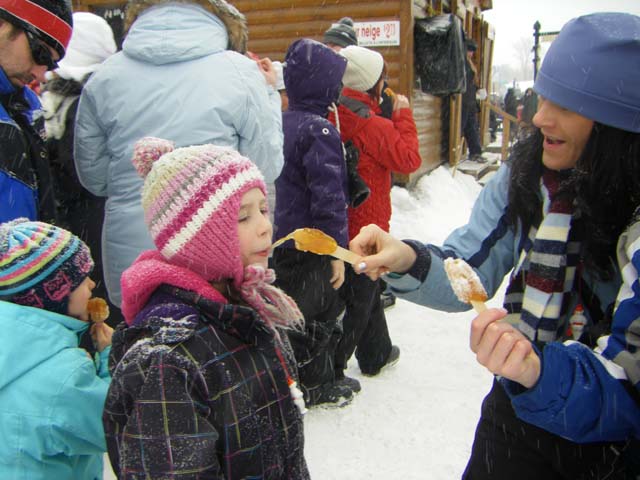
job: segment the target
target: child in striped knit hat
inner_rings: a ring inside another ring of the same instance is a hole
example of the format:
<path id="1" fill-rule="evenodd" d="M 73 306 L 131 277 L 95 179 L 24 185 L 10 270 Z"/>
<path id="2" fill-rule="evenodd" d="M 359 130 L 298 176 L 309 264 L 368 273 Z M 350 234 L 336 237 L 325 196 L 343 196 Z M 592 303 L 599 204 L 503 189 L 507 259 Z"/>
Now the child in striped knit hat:
<path id="1" fill-rule="evenodd" d="M 297 371 L 285 330 L 302 328 L 303 316 L 291 298 L 272 285 L 274 274 L 266 265 L 271 246 L 272 228 L 268 218 L 265 183 L 256 165 L 232 149 L 208 145 L 175 148 L 170 141 L 147 137 L 135 144 L 133 163 L 145 181 L 141 194 L 146 225 L 158 250 L 143 252 L 122 275 L 122 310 L 127 322 L 116 329 L 110 362 L 113 379 L 105 406 L 104 423 L 110 460 L 119 478 L 166 478 L 187 472 L 194 477 L 221 478 L 309 479 L 303 448 L 303 424 L 304 402 L 296 384 Z"/>
<path id="2" fill-rule="evenodd" d="M 110 348 L 112 329 L 104 323 L 94 323 L 91 327 L 91 335 L 98 351 L 95 361 L 82 349 L 78 348 L 80 337 L 89 328 L 87 306 L 95 283 L 88 277 L 94 265 L 88 247 L 77 237 L 66 230 L 41 222 L 34 222 L 24 218 L 0 224 L 0 329 L 3 333 L 0 342 L 0 478 L 59 479 L 101 479 L 103 474 L 102 459 L 106 447 L 101 418 L 109 382 L 107 363 Z"/>

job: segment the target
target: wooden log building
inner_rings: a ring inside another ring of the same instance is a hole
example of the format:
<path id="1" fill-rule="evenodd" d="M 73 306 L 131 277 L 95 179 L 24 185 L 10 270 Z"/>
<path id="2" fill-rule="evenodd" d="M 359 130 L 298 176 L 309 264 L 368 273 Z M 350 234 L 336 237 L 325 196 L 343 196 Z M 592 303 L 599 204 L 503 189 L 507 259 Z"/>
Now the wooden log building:
<path id="1" fill-rule="evenodd" d="M 397 177 L 397 181 L 402 184 L 411 183 L 422 174 L 445 162 L 456 165 L 463 155 L 464 145 L 460 130 L 461 94 L 439 97 L 422 92 L 417 86 L 414 64 L 414 23 L 417 19 L 450 13 L 460 17 L 466 36 L 477 41 L 478 49 L 474 57 L 479 74 L 479 86 L 490 92 L 494 30 L 483 20 L 482 11 L 492 8 L 492 0 L 227 0 L 246 15 L 249 27 L 249 50 L 262 57 L 267 56 L 273 60 L 282 60 L 290 43 L 298 38 L 305 37 L 321 40 L 325 30 L 342 17 L 349 16 L 356 22 L 360 43 L 377 50 L 384 56 L 388 68 L 389 84 L 393 90 L 406 95 L 410 98 L 419 136 L 422 167 L 410 177 Z M 118 45 L 122 43 L 125 0 L 73 0 L 74 10 L 90 11 L 106 18 L 114 30 Z M 484 145 L 488 138 L 489 110 L 486 103 L 482 101 L 480 119 L 481 140 Z M 448 137 L 448 150 L 442 151 L 443 131 Z M 443 114 L 443 102 L 449 102 L 448 114 Z M 443 128 L 443 122 L 448 122 L 448 128 Z"/>

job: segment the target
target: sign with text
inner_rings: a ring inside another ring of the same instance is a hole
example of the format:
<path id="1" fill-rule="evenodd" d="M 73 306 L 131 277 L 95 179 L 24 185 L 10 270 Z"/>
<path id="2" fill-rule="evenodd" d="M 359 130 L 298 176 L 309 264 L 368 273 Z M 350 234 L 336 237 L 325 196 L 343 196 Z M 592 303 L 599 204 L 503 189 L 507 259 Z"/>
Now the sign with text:
<path id="1" fill-rule="evenodd" d="M 367 47 L 372 46 L 395 46 L 400 45 L 400 21 L 391 20 L 389 21 L 355 22 L 354 27 L 356 31 L 359 46 Z"/>

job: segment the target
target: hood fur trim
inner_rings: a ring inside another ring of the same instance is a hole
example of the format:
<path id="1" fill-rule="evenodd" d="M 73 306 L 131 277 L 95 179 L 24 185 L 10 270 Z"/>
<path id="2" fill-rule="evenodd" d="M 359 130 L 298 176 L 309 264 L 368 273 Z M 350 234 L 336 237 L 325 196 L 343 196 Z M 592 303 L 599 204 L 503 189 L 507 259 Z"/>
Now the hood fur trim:
<path id="1" fill-rule="evenodd" d="M 236 9 L 235 7 L 224 0 L 129 0 L 126 7 L 125 18 L 125 30 L 127 33 L 131 26 L 142 12 L 154 6 L 166 3 L 182 3 L 198 5 L 219 18 L 226 27 L 229 39 L 228 49 L 238 52 L 242 54 L 246 53 L 248 41 L 248 29 L 245 16 Z"/>

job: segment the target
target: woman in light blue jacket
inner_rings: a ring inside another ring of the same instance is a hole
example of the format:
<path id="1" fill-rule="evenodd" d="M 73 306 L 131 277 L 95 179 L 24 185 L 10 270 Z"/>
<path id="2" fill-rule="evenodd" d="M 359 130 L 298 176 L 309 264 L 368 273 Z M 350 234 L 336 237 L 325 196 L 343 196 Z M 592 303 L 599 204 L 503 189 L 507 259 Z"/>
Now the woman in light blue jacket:
<path id="1" fill-rule="evenodd" d="M 525 132 L 513 148 L 508 164 L 503 166 L 480 193 L 468 224 L 454 231 L 441 247 L 412 241 L 400 242 L 372 225 L 363 228 L 349 246 L 364 256 L 359 269 L 375 277 L 386 269 L 392 291 L 406 299 L 445 311 L 458 311 L 470 307 L 458 301 L 445 274 L 445 260 L 462 258 L 475 273 L 491 298 L 507 276 L 509 281 L 502 309 L 487 309 L 472 321 L 469 343 L 479 363 L 496 375 L 493 387 L 484 400 L 469 463 L 462 476 L 463 480 L 614 479 L 638 478 L 640 474 L 640 160 L 640 96 L 637 89 L 623 87 L 640 83 L 640 70 L 635 60 L 640 57 L 640 17 L 622 13 L 597 13 L 576 18 L 565 25 L 549 49 L 533 87 L 541 100 L 530 131 Z"/>
<path id="2" fill-rule="evenodd" d="M 103 263 L 106 284 L 111 302 L 120 306 L 120 275 L 143 250 L 154 248 L 144 223 L 140 199 L 141 181 L 131 162 L 133 144 L 144 135 L 172 139 L 177 146 L 208 143 L 232 147 L 256 162 L 268 184 L 274 182 L 282 167 L 282 137 L 280 99 L 278 92 L 268 84 L 257 63 L 241 54 L 246 48 L 247 31 L 244 17 L 224 1 L 195 0 L 183 2 L 170 2 L 166 0 L 136 1 L 128 3 L 126 21 L 131 26 L 121 51 L 110 58 L 92 77 L 83 91 L 79 105 L 75 135 L 75 161 L 81 183 L 94 194 L 107 197 L 103 236 Z"/>

